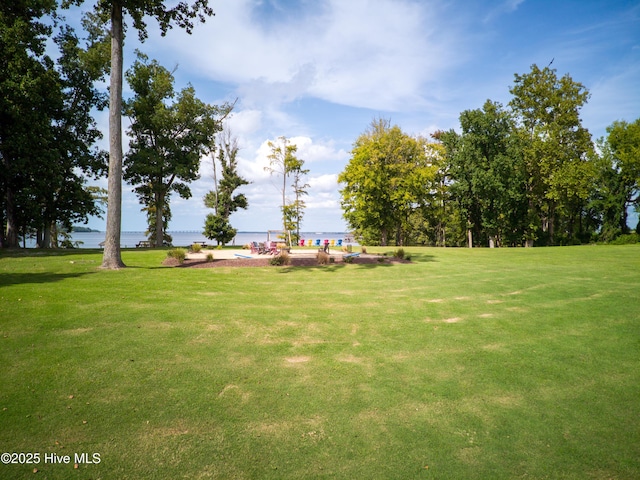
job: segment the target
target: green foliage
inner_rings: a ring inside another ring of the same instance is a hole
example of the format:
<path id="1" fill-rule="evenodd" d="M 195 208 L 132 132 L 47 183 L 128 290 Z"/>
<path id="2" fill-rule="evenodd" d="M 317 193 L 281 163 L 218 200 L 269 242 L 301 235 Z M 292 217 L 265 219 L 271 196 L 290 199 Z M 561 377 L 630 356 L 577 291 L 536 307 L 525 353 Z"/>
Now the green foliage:
<path id="1" fill-rule="evenodd" d="M 524 223 L 527 208 L 525 179 L 526 175 L 519 142 L 514 134 L 514 124 L 510 114 L 504 110 L 500 104 L 487 101 L 482 110 L 465 111 L 460 116 L 462 131 L 460 135 L 452 131 L 442 134 L 442 140 L 447 150 L 448 174 L 452 183 L 450 189 L 452 197 L 459 209 L 460 217 L 465 223 L 464 228 L 472 230 L 475 245 L 487 245 L 490 237 L 496 237 L 497 243 L 506 245 L 519 244 L 524 235 Z"/>
<path id="2" fill-rule="evenodd" d="M 214 260 L 214 254 L 212 252 L 208 252 L 206 258 L 207 262 L 213 262 Z"/>
<path id="3" fill-rule="evenodd" d="M 231 241 L 237 235 L 237 229 L 233 228 L 228 221 L 228 219 L 212 214 L 208 214 L 205 221 L 204 231 L 203 233 L 205 237 L 211 240 L 216 240 L 219 244 L 221 246 Z"/>
<path id="4" fill-rule="evenodd" d="M 435 169 L 427 159 L 423 141 L 411 137 L 403 133 L 400 128 L 380 119 L 372 122 L 368 131 L 360 135 L 355 143 L 350 161 L 343 172 L 339 175 L 338 180 L 345 187 L 341 188 L 343 215 L 351 228 L 368 243 L 386 245 L 393 239 L 400 245 L 406 242 L 411 214 L 425 201 L 426 193 L 435 177 Z"/>
<path id="5" fill-rule="evenodd" d="M 187 251 L 183 248 L 174 248 L 169 250 L 168 249 L 167 254 L 166 254 L 168 258 L 172 258 L 178 260 L 178 261 L 181 265 L 185 260 Z"/>
<path id="6" fill-rule="evenodd" d="M 582 125 L 579 113 L 589 97 L 587 89 L 568 75 L 558 78 L 555 70 L 548 67 L 541 69 L 534 64 L 529 73 L 515 76 L 515 84 L 510 90 L 513 96 L 510 104 L 519 124 L 519 134 L 524 162 L 529 219 L 535 219 L 535 228 L 546 232 L 549 243 L 553 243 L 556 225 L 565 218 L 576 218 L 589 196 L 595 177 L 594 165 L 589 161 L 593 148 L 589 132 Z M 569 221 L 565 228 L 572 237 L 574 222 Z M 528 231 L 525 236 L 535 233 Z"/>
<path id="7" fill-rule="evenodd" d="M 611 241 L 620 235 L 629 233 L 628 218 L 628 210 L 633 205 L 640 206 L 640 198 L 637 194 L 640 188 L 640 118 L 630 124 L 624 121 L 616 121 L 607 128 L 608 137 L 599 139 L 598 144 L 601 153 L 597 161 L 598 174 L 595 191 L 592 195 L 590 207 L 594 209 L 597 218 L 601 224 L 600 241 Z"/>
<path id="8" fill-rule="evenodd" d="M 96 39 L 108 32 L 110 41 L 109 49 L 110 53 L 109 141 L 110 146 L 109 159 L 108 204 L 105 243 L 102 267 L 109 269 L 119 269 L 125 266 L 122 260 L 120 246 L 122 174 L 123 163 L 121 118 L 122 114 L 122 94 L 124 27 L 123 16 L 127 12 L 133 20 L 133 26 L 137 30 L 140 41 L 147 39 L 147 20 L 152 17 L 157 21 L 163 37 L 175 24 L 191 34 L 194 24 L 194 19 L 204 22 L 207 16 L 213 15 L 213 11 L 208 5 L 208 0 L 196 0 L 192 6 L 183 1 L 168 8 L 163 0 L 119 0 L 114 2 L 104 1 L 95 2 L 93 17 L 85 17 L 85 25 L 93 23 L 90 19 L 97 20 L 98 27 L 90 30 L 90 38 Z M 161 211 L 164 205 L 164 199 L 161 192 L 157 192 L 160 197 L 155 197 L 155 204 L 158 208 L 157 224 L 157 245 L 164 239 L 161 233 L 162 217 Z M 95 64 L 101 58 L 106 58 L 107 46 L 102 41 L 102 47 L 94 50 L 87 58 L 88 63 Z M 62 0 L 63 8 L 84 3 L 84 0 Z M 145 192 L 145 196 L 151 196 L 151 192 Z M 107 18 L 111 24 L 106 28 Z"/>
<path id="9" fill-rule="evenodd" d="M 289 143 L 289 139 L 282 135 L 277 143 L 269 141 L 268 144 L 271 152 L 268 157 L 270 162 L 269 166 L 264 169 L 272 175 L 282 176 L 282 184 L 278 188 L 281 194 L 282 199 L 281 210 L 284 232 L 296 232 L 292 237 L 292 241 L 298 242 L 300 235 L 300 226 L 304 213 L 305 204 L 301 197 L 307 193 L 308 184 L 303 183 L 304 177 L 308 174 L 309 170 L 303 168 L 304 160 L 300 159 L 295 155 L 297 151 L 297 146 Z M 288 179 L 293 176 L 293 188 L 295 197 L 295 201 L 288 203 L 287 196 Z"/>
<path id="10" fill-rule="evenodd" d="M 164 232 L 163 211 L 173 191 L 183 198 L 190 198 L 191 194 L 188 184 L 199 177 L 200 158 L 207 150 L 217 132 L 221 130 L 220 121 L 216 118 L 229 112 L 230 106 L 226 105 L 222 107 L 208 105 L 196 98 L 193 87 L 184 88 L 176 95 L 173 89 L 174 76 L 165 68 L 138 52 L 138 58 L 126 75 L 135 97 L 125 103 L 124 110 L 132 122 L 128 132 L 131 136 L 130 147 L 124 162 L 124 179 L 132 184 L 142 203 L 147 207 L 151 201 L 156 210 L 156 244 L 161 244 Z"/>
<path id="11" fill-rule="evenodd" d="M 640 243 L 640 234 L 636 232 L 633 233 L 621 235 L 609 242 L 612 245 L 626 245 Z"/>
<path id="12" fill-rule="evenodd" d="M 224 245 L 233 239 L 238 231 L 229 224 L 229 218 L 231 214 L 240 208 L 245 209 L 249 206 L 245 194 L 234 195 L 235 190 L 249 182 L 240 176 L 237 171 L 237 161 L 238 143 L 236 138 L 232 138 L 229 130 L 225 130 L 218 138 L 218 162 L 220 166 L 222 176 L 218 182 L 216 161 L 213 159 L 214 182 L 216 182 L 214 189 L 206 194 L 204 200 L 205 206 L 214 209 L 214 214 L 209 214 L 205 222 L 204 236 L 212 240 L 216 240 L 220 244 Z"/>
<path id="13" fill-rule="evenodd" d="M 404 259 L 405 257 L 405 250 L 402 248 L 398 248 L 400 249 L 395 250 L 393 254 L 394 257 L 400 259 Z"/>
<path id="14" fill-rule="evenodd" d="M 0 7 L 0 116 L 0 224 L 0 246 L 18 247 L 18 234 L 35 231 L 38 245 L 42 247 L 58 247 L 55 233 L 57 223 L 69 229 L 74 222 L 85 222 L 89 215 L 99 215 L 100 211 L 86 185 L 87 180 L 103 171 L 105 156 L 95 146 L 101 135 L 92 116 L 93 111 L 102 109 L 105 105 L 105 97 L 94 88 L 94 82 L 102 77 L 104 70 L 92 68 L 83 60 L 84 50 L 71 28 L 62 25 L 58 34 L 54 35 L 50 15 L 54 15 L 55 1 L 25 1 L 4 3 Z M 46 39 L 52 35 L 60 53 L 55 62 L 45 51 Z"/>
<path id="15" fill-rule="evenodd" d="M 201 244 L 197 243 L 195 243 L 191 245 L 190 250 L 194 253 L 199 253 L 202 249 L 202 248 Z"/>

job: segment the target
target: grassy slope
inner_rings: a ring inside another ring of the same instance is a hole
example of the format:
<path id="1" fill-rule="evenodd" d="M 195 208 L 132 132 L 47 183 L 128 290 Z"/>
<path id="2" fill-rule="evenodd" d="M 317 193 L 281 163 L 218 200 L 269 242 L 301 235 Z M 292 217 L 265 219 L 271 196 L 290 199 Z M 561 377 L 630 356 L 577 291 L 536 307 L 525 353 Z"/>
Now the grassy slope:
<path id="1" fill-rule="evenodd" d="M 100 452 L 100 465 L 37 465 L 39 478 L 144 478 L 148 479 L 205 478 L 640 478 L 640 250 L 639 246 L 493 250 L 410 249 L 415 264 L 386 266 L 330 266 L 315 268 L 179 269 L 159 268 L 165 252 L 123 252 L 128 269 L 118 272 L 98 271 L 101 255 L 89 252 L 0 256 L 0 451 L 72 454 Z M 0 466 L 0 478 L 33 478 L 33 465 Z"/>

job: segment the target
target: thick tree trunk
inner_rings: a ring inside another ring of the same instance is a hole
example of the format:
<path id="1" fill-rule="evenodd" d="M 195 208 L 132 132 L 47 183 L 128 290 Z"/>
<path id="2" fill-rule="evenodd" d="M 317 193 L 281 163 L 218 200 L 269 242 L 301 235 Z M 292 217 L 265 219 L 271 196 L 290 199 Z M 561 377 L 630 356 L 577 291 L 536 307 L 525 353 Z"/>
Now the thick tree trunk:
<path id="1" fill-rule="evenodd" d="M 155 195 L 156 208 L 155 213 L 156 218 L 155 221 L 155 247 L 162 247 L 164 242 L 164 227 L 163 220 L 164 200 L 164 196 L 161 192 L 156 192 Z"/>
<path id="2" fill-rule="evenodd" d="M 120 0 L 114 0 L 112 4 L 111 17 L 111 63 L 110 86 L 109 121 L 109 135 L 110 147 L 108 181 L 107 220 L 102 268 L 109 269 L 118 269 L 125 266 L 121 258 L 120 238 L 121 234 L 122 167 L 122 133 L 121 120 L 122 98 L 123 58 L 123 33 L 122 12 L 123 8 Z"/>

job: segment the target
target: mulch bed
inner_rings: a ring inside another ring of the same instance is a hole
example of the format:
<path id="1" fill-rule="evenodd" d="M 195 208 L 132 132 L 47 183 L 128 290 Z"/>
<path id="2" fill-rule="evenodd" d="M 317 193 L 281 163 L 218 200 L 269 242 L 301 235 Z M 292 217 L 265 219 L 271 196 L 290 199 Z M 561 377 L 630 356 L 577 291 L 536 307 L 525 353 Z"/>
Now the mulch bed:
<path id="1" fill-rule="evenodd" d="M 270 256 L 266 256 L 262 258 L 243 259 L 243 258 L 214 260 L 210 262 L 205 260 L 185 260 L 183 264 L 179 264 L 177 260 L 172 258 L 168 258 L 163 261 L 163 265 L 185 268 L 208 268 L 231 267 L 265 267 L 272 266 L 269 264 Z M 375 256 L 354 257 L 352 264 L 360 265 L 404 263 L 412 263 L 409 261 L 391 257 Z M 290 264 L 282 267 L 302 267 L 323 266 L 325 265 L 318 265 L 316 258 L 314 256 L 304 257 L 292 257 L 290 259 Z M 336 265 L 345 263 L 341 255 L 337 255 L 333 257 L 335 261 L 331 265 Z"/>

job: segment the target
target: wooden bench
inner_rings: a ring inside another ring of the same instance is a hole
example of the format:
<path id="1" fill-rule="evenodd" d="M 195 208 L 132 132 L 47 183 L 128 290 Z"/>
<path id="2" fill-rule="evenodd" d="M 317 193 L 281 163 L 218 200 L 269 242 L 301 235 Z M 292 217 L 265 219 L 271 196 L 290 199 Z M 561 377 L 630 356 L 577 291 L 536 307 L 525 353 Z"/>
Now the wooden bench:
<path id="1" fill-rule="evenodd" d="M 197 242 L 192 242 L 192 245 L 198 245 L 202 248 L 205 248 L 209 245 L 205 242 L 195 241 Z"/>

